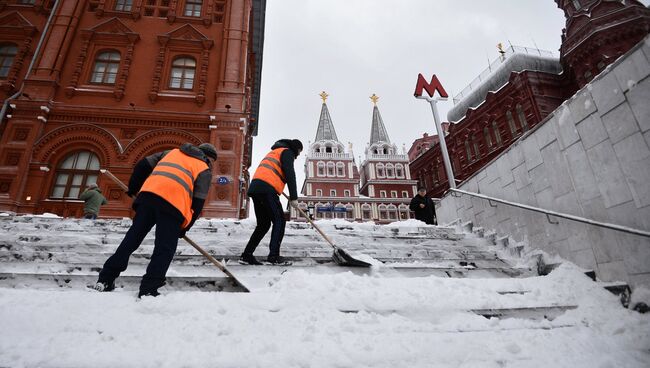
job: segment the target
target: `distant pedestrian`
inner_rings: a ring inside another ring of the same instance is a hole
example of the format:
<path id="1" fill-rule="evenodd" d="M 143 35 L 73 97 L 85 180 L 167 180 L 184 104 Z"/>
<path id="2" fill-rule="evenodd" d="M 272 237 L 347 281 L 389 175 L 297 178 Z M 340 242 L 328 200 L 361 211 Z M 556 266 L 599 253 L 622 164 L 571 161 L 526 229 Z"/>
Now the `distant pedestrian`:
<path id="1" fill-rule="evenodd" d="M 284 257 L 280 257 L 280 247 L 284 234 L 286 221 L 284 217 L 284 212 L 278 196 L 284 191 L 285 184 L 289 186 L 289 201 L 290 205 L 297 208 L 297 193 L 295 173 L 293 165 L 295 160 L 300 154 L 303 148 L 302 142 L 298 140 L 281 139 L 272 146 L 271 150 L 261 162 L 254 174 L 247 194 L 252 199 L 254 207 L 257 223 L 256 227 L 240 258 L 240 262 L 253 265 L 262 264 L 253 255 L 256 248 L 271 226 L 273 227 L 269 244 L 270 251 L 266 260 L 272 264 L 282 264 L 287 263 Z"/>
<path id="2" fill-rule="evenodd" d="M 107 201 L 96 183 L 91 183 L 83 193 L 78 198 L 84 201 L 84 218 L 94 220 L 98 217 L 101 206 L 107 204 Z"/>
<path id="3" fill-rule="evenodd" d="M 426 223 L 430 225 L 437 225 L 437 220 L 435 210 L 435 205 L 432 199 L 426 196 L 427 189 L 423 187 L 419 187 L 417 195 L 413 198 L 410 204 L 410 208 L 415 214 L 415 218 Z"/>
<path id="4" fill-rule="evenodd" d="M 132 197 L 137 195 L 132 207 L 136 212 L 131 226 L 116 251 L 105 263 L 99 274 L 95 289 L 99 291 L 110 291 L 114 289 L 115 279 L 127 268 L 130 255 L 136 250 L 152 227 L 156 225 L 154 248 L 151 258 L 141 282 L 138 297 L 148 295 L 155 296 L 159 295 L 158 288 L 165 284 L 166 274 L 177 247 L 178 239 L 183 237 L 199 216 L 206 200 L 211 181 L 212 164 L 217 158 L 217 151 L 212 144 L 204 143 L 197 147 L 187 143 L 177 149 L 156 153 L 146 157 L 137 163 L 130 179 L 127 194 Z"/>

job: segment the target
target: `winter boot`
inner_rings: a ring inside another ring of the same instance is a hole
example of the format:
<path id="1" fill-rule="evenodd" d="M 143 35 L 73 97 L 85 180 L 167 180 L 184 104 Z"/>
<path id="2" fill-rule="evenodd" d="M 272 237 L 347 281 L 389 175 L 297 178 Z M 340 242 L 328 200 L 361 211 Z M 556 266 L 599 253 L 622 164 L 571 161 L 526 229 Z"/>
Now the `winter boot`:
<path id="1" fill-rule="evenodd" d="M 114 281 L 108 282 L 102 281 L 98 281 L 94 286 L 93 288 L 98 291 L 101 292 L 109 292 L 114 290 L 115 289 L 115 285 Z"/>
<path id="2" fill-rule="evenodd" d="M 156 290 L 146 291 L 140 290 L 138 294 L 138 299 L 142 298 L 144 296 L 149 296 L 156 297 L 160 295 L 160 293 Z"/>
<path id="3" fill-rule="evenodd" d="M 267 258 L 267 262 L 272 265 L 290 265 L 293 263 L 292 262 L 283 257 L 278 255 L 279 256 L 268 256 Z"/>
<path id="4" fill-rule="evenodd" d="M 241 264 L 256 265 L 262 265 L 262 263 L 257 260 L 253 255 L 242 254 L 238 262 Z"/>

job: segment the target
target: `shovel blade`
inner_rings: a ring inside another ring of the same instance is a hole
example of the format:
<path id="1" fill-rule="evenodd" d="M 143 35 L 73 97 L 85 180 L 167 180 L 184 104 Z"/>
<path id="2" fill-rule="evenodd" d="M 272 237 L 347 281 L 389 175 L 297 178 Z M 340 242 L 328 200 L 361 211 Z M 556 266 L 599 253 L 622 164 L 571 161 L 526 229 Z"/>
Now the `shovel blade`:
<path id="1" fill-rule="evenodd" d="M 343 266 L 356 267 L 372 267 L 369 263 L 356 259 L 343 250 L 337 247 L 334 251 L 332 257 L 335 262 L 339 265 Z"/>

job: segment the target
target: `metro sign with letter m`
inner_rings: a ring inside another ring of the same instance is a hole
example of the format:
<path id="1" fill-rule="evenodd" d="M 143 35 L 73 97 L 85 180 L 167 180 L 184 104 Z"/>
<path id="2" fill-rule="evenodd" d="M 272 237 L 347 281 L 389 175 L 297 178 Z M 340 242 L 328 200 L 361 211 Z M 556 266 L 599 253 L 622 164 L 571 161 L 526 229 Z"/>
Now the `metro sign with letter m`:
<path id="1" fill-rule="evenodd" d="M 433 98 L 435 92 L 437 91 L 440 96 L 441 97 L 446 99 L 448 96 L 447 92 L 445 91 L 440 82 L 435 74 L 432 77 L 430 83 L 425 79 L 421 73 L 419 73 L 415 89 L 414 96 L 417 97 L 421 97 L 423 88 L 426 91 L 430 98 Z"/>

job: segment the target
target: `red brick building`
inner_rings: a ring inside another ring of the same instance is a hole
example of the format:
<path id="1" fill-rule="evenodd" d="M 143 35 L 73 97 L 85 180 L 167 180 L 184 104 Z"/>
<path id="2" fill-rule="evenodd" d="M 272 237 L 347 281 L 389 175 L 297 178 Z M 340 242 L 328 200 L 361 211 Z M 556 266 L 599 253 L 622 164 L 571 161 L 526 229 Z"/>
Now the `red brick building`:
<path id="1" fill-rule="evenodd" d="M 501 56 L 454 98 L 454 106 L 449 112 L 447 117 L 451 124 L 445 136 L 456 181 L 464 181 L 497 156 L 527 131 L 542 121 L 563 102 L 608 65 L 645 37 L 650 30 L 650 11 L 637 1 L 591 0 L 555 0 L 559 7 L 564 10 L 567 19 L 566 28 L 563 32 L 559 59 L 549 52 L 534 49 L 512 46 L 504 50 L 500 49 Z M 432 148 L 410 162 L 411 171 L 419 183 L 427 187 L 429 196 L 441 197 L 449 187 L 439 145 L 435 144 Z"/>
<path id="2" fill-rule="evenodd" d="M 219 156 L 214 169 L 215 186 L 211 190 L 204 209 L 205 216 L 242 217 L 246 215 L 246 190 L 251 153 L 252 136 L 256 135 L 264 24 L 265 0 L 10 0 L 0 2 L 0 84 L 3 107 L 0 130 L 0 210 L 28 213 L 50 212 L 65 216 L 80 216 L 82 205 L 76 198 L 86 185 L 96 181 L 110 202 L 102 208 L 101 216 L 129 216 L 130 201 L 117 185 L 99 174 L 99 168 L 106 168 L 126 182 L 135 163 L 146 155 L 186 143 L 211 142 L 217 147 Z"/>
<path id="3" fill-rule="evenodd" d="M 315 142 L 310 144 L 305 161 L 305 180 L 298 200 L 302 209 L 317 218 L 343 218 L 353 221 L 372 221 L 383 223 L 412 218 L 407 206 L 415 192 L 416 181 L 411 180 L 408 165 L 408 157 L 404 154 L 398 154 L 396 146 L 391 143 L 376 103 L 377 97 L 373 95 L 374 102 L 370 142 L 365 152 L 366 158 L 361 167 L 361 171 L 357 168 L 351 146 L 345 151 L 343 144 L 338 140 L 326 101 L 327 95 L 324 91 L 321 95 L 323 102 Z M 290 216 L 294 220 L 301 220 L 300 216 L 292 207 Z"/>

